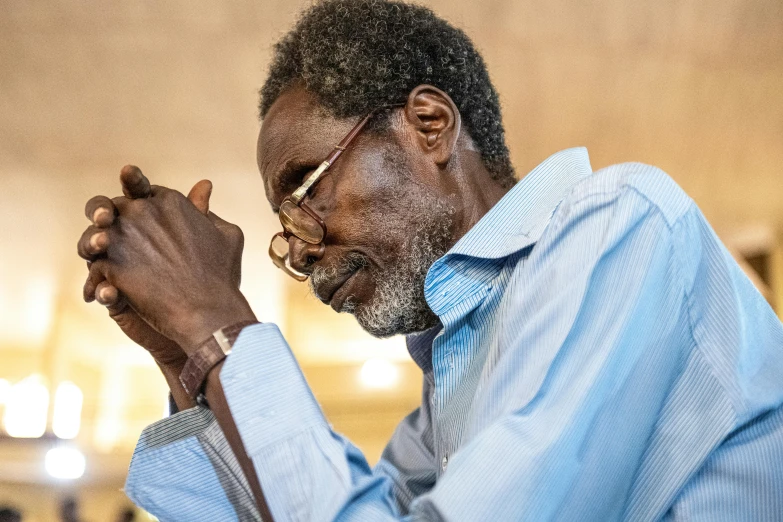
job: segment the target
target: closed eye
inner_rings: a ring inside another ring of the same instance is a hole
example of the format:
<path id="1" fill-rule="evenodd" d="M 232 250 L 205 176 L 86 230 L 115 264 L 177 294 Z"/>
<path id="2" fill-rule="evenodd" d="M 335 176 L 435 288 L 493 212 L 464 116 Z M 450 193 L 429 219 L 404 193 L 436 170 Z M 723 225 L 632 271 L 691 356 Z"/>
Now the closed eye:
<path id="1" fill-rule="evenodd" d="M 288 196 L 301 185 L 309 174 L 318 167 L 308 163 L 290 162 L 285 165 L 277 179 L 278 180 L 276 193 Z"/>

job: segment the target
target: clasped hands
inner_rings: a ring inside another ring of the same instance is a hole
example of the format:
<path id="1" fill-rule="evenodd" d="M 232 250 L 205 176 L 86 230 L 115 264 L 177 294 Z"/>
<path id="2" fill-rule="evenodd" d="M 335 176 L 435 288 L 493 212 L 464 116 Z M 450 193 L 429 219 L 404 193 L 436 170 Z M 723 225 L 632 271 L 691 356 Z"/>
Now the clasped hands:
<path id="1" fill-rule="evenodd" d="M 243 235 L 239 227 L 221 219 L 208 210 L 212 186 L 207 180 L 198 182 L 186 197 L 175 190 L 152 185 L 137 167 L 127 166 L 122 169 L 120 178 L 124 196 L 111 199 L 104 196 L 93 197 L 86 204 L 85 213 L 91 223 L 78 241 L 78 254 L 88 261 L 89 273 L 83 289 L 85 302 L 96 300 L 107 307 L 109 314 L 129 338 L 149 351 L 163 371 L 178 374 L 190 354 L 215 330 L 243 320 L 255 320 L 253 313 L 239 289 Z"/>

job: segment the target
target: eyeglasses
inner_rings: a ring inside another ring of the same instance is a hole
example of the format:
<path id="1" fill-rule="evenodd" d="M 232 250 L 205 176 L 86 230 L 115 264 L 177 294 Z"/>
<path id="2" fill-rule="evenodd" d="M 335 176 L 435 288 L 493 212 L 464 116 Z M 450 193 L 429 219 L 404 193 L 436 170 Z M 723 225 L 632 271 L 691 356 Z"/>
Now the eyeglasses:
<path id="1" fill-rule="evenodd" d="M 269 255 L 276 266 L 298 281 L 307 281 L 308 275 L 299 272 L 291 267 L 289 253 L 289 239 L 294 236 L 307 243 L 320 246 L 322 254 L 325 247 L 322 242 L 327 232 L 326 226 L 322 219 L 311 209 L 305 204 L 303 200 L 315 183 L 321 178 L 340 156 L 359 133 L 376 111 L 373 111 L 360 121 L 332 151 L 326 159 L 306 179 L 303 184 L 281 203 L 279 210 L 280 221 L 284 230 L 274 235 L 269 248 Z"/>

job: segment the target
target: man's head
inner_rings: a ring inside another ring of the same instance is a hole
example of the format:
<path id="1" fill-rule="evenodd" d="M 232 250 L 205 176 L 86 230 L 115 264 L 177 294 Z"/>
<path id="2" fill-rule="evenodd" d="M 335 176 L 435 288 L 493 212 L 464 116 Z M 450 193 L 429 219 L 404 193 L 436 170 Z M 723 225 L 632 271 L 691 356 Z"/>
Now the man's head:
<path id="1" fill-rule="evenodd" d="M 374 0 L 332 0 L 315 5 L 304 14 L 294 29 L 277 44 L 268 79 L 261 90 L 260 114 L 263 120 L 258 149 L 259 163 L 268 199 L 276 209 L 358 121 L 374 112 L 369 124 L 309 193 L 306 203 L 327 225 L 324 247 L 307 244 L 293 236 L 289 241 L 291 266 L 310 276 L 315 294 L 338 311 L 354 313 L 362 326 L 376 337 L 424 330 L 438 322 L 424 300 L 424 279 L 431 264 L 442 255 L 515 183 L 504 138 L 498 100 L 482 59 L 466 35 L 421 6 Z"/>

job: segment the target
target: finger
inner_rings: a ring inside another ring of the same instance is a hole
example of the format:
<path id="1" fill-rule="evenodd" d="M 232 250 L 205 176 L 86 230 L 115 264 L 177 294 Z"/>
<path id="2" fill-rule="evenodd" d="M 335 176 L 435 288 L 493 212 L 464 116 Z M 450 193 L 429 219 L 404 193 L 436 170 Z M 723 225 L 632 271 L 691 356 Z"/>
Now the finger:
<path id="1" fill-rule="evenodd" d="M 103 278 L 96 286 L 93 295 L 93 299 L 107 308 L 110 316 L 114 318 L 126 311 L 129 305 L 127 299 L 121 291 Z"/>
<path id="2" fill-rule="evenodd" d="M 95 225 L 91 225 L 83 233 L 77 244 L 77 251 L 79 256 L 89 261 L 93 260 L 98 255 L 105 253 L 107 247 L 109 242 L 108 234 L 105 229 L 96 227 Z"/>
<path id="3" fill-rule="evenodd" d="M 83 288 L 83 298 L 85 302 L 92 302 L 96 297 L 96 290 L 102 282 L 108 281 L 108 263 L 106 259 L 99 259 L 91 263 L 88 263 L 89 267 L 88 275 Z"/>
<path id="4" fill-rule="evenodd" d="M 116 214 L 116 209 L 110 198 L 103 196 L 96 196 L 87 201 L 85 208 L 85 216 L 89 219 L 97 226 L 103 228 L 110 227 Z"/>
<path id="5" fill-rule="evenodd" d="M 102 305 L 109 307 L 114 306 L 118 303 L 120 295 L 118 289 L 105 280 L 102 280 L 96 287 L 94 293 L 95 300 Z"/>
<path id="6" fill-rule="evenodd" d="M 99 283 L 106 280 L 101 268 L 99 262 L 93 262 L 95 263 L 88 262 L 88 275 L 83 287 L 83 300 L 88 303 L 92 302 L 95 298 L 96 289 Z"/>
<path id="7" fill-rule="evenodd" d="M 194 185 L 190 191 L 187 197 L 202 214 L 207 215 L 209 214 L 209 201 L 213 187 L 211 181 L 207 180 L 201 180 Z"/>
<path id="8" fill-rule="evenodd" d="M 145 198 L 151 196 L 151 189 L 149 181 L 144 175 L 138 167 L 131 165 L 126 165 L 121 170 L 120 177 L 123 193 L 127 198 L 136 199 Z"/>
<path id="9" fill-rule="evenodd" d="M 124 312 L 128 306 L 128 302 L 124 295 L 106 279 L 106 270 L 108 265 L 105 260 L 99 260 L 91 264 L 90 271 L 88 278 L 84 286 L 83 295 L 85 302 L 91 302 L 94 300 L 107 307 L 110 316 L 114 317 Z"/>
<path id="10" fill-rule="evenodd" d="M 113 287 L 110 288 L 117 290 L 116 299 L 111 303 L 106 305 L 109 312 L 109 316 L 114 319 L 118 321 L 118 316 L 128 311 L 131 311 L 128 301 L 124 294 Z"/>

